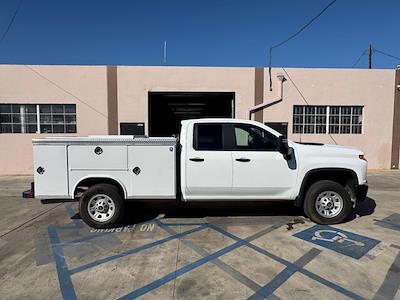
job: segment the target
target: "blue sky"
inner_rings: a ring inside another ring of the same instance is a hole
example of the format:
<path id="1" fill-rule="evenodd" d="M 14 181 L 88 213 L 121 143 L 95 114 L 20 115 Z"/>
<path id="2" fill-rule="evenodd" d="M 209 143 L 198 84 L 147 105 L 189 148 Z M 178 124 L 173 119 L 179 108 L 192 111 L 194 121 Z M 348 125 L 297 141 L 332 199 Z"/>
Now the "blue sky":
<path id="1" fill-rule="evenodd" d="M 163 65 L 163 42 L 168 41 L 167 65 L 236 66 L 267 66 L 267 53 L 270 46 L 281 41 L 297 30 L 324 7 L 330 0 L 273 1 L 265 0 L 256 1 L 214 0 L 190 1 L 166 0 L 121 0 L 115 1 L 107 0 L 23 0 L 21 8 L 10 31 L 0 47 L 0 63 L 35 64 L 98 64 L 121 65 Z M 351 67 L 370 42 L 375 48 L 400 57 L 400 0 L 338 0 L 324 15 L 297 37 L 274 51 L 273 66 L 308 67 Z M 0 0 L 0 36 L 5 29 L 19 0 Z M 372 65 L 378 68 L 393 68 L 400 62 L 375 52 Z M 357 67 L 367 67 L 367 57 L 363 56 Z"/>

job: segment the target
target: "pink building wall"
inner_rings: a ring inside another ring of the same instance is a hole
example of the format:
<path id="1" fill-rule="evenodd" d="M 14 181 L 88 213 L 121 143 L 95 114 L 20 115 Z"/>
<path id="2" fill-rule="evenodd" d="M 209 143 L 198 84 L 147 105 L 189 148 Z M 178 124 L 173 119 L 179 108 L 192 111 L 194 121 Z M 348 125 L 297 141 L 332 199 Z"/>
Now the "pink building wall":
<path id="1" fill-rule="evenodd" d="M 377 169 L 391 169 L 391 158 L 393 121 L 395 70 L 343 69 L 307 69 L 285 68 L 287 75 L 282 68 L 273 68 L 273 79 L 278 74 L 283 74 L 288 79 L 284 84 L 283 101 L 278 104 L 264 110 L 263 115 L 264 121 L 288 121 L 288 138 L 296 141 L 311 142 L 319 142 L 352 146 L 360 148 L 365 152 L 370 168 Z M 309 105 L 364 105 L 362 134 L 292 134 L 293 105 L 307 105 L 293 84 L 299 88 Z M 278 83 L 275 79 L 273 93 L 266 88 L 265 99 L 271 98 L 278 90 Z M 266 68 L 265 79 L 269 79 Z M 293 81 L 288 78 L 287 73 Z"/>
<path id="2" fill-rule="evenodd" d="M 2 65 L 0 69 L 0 103 L 48 104 L 76 104 L 77 118 L 77 134 L 68 135 L 92 135 L 107 134 L 107 119 L 72 96 L 24 66 Z M 106 67 L 89 66 L 29 66 L 64 89 L 71 93 L 97 110 L 107 115 L 107 100 Z M 8 134 L 0 133 L 0 175 L 11 174 L 32 174 L 32 138 L 44 138 L 47 134 Z"/>
<path id="3" fill-rule="evenodd" d="M 62 104 L 75 103 L 77 108 L 77 135 L 101 135 L 118 130 L 116 122 L 145 122 L 148 129 L 148 92 L 235 92 L 235 117 L 248 119 L 248 110 L 260 101 L 255 90 L 255 68 L 207 67 L 142 67 L 118 66 L 115 72 L 108 72 L 110 76 L 117 76 L 111 79 L 107 77 L 107 66 L 30 66 L 55 83 L 58 87 L 21 65 L 0 65 L 0 103 L 16 103 L 35 104 L 45 103 Z M 274 89 L 271 93 L 268 89 L 268 70 L 264 68 L 264 88 L 261 94 L 266 102 L 278 95 L 278 82 L 275 75 L 282 74 L 288 79 L 284 84 L 283 101 L 263 111 L 262 117 L 265 122 L 288 122 L 289 139 L 300 140 L 300 135 L 292 133 L 293 104 L 305 105 L 305 103 L 289 78 L 288 74 L 303 94 L 310 105 L 363 105 L 363 134 L 337 134 L 332 136 L 338 144 L 354 146 L 364 149 L 371 169 L 389 169 L 392 147 L 395 70 L 325 69 L 304 69 L 286 68 L 286 75 L 282 68 L 272 68 Z M 46 136 L 43 134 L 0 134 L 0 175 L 11 174 L 32 174 L 32 139 Z M 329 143 L 333 143 L 331 136 L 324 134 L 301 134 L 301 140 Z M 112 127 L 109 119 L 113 119 Z"/>

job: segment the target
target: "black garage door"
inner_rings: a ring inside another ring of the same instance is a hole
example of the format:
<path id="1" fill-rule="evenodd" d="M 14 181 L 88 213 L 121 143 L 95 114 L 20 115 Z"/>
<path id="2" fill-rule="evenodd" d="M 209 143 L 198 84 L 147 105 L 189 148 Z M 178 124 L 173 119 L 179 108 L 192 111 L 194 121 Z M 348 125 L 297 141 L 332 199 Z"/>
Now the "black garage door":
<path id="1" fill-rule="evenodd" d="M 232 92 L 149 92 L 149 136 L 168 136 L 177 135 L 180 130 L 180 121 L 188 119 L 215 117 L 232 118 L 234 115 L 234 102 L 235 94 Z"/>

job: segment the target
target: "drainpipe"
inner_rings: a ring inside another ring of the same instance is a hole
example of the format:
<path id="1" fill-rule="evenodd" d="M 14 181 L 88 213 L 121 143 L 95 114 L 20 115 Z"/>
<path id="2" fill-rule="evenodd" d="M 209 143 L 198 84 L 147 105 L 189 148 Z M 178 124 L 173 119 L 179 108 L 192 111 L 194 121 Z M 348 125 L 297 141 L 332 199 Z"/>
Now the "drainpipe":
<path id="1" fill-rule="evenodd" d="M 252 115 L 259 111 L 263 110 L 280 102 L 283 100 L 283 82 L 287 81 L 283 74 L 280 74 L 276 76 L 280 82 L 280 92 L 279 94 L 276 98 L 272 99 L 267 102 L 264 101 L 264 102 L 253 107 L 249 110 L 249 117 L 250 121 L 252 119 Z"/>
<path id="2" fill-rule="evenodd" d="M 392 139 L 391 163 L 391 169 L 399 169 L 400 155 L 400 65 L 398 65 L 395 72 L 395 78 L 394 101 L 393 122 Z"/>

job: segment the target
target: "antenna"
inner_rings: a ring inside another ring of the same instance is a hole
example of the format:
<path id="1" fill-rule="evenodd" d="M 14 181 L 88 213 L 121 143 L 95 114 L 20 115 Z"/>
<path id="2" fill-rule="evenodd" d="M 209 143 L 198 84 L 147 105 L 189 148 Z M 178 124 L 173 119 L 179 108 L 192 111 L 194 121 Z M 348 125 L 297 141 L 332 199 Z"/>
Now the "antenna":
<path id="1" fill-rule="evenodd" d="M 369 44 L 368 51 L 368 68 L 371 69 L 372 69 L 372 46 L 373 45 Z"/>
<path id="2" fill-rule="evenodd" d="M 165 39 L 164 44 L 164 54 L 163 61 L 165 65 L 167 62 L 167 42 Z"/>

